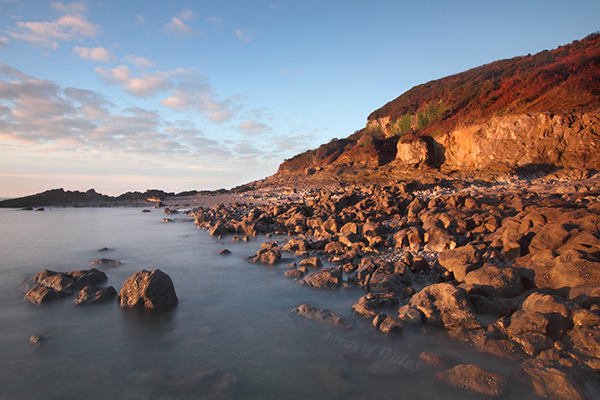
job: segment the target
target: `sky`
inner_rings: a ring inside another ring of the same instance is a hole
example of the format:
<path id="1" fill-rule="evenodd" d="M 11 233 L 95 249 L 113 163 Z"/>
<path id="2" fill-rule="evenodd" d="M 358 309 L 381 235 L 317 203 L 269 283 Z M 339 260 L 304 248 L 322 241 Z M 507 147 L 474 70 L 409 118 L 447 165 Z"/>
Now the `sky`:
<path id="1" fill-rule="evenodd" d="M 100 0 L 80 1 L 0 0 L 0 197 L 18 197 L 51 189 L 94 190 L 111 195 L 156 188 L 174 192 L 230 188 L 272 175 L 284 160 L 336 138 L 343 138 L 364 127 L 369 114 L 412 87 L 494 61 L 556 48 L 600 30 L 600 4 L 599 0 L 439 1 L 318 0 L 310 1 Z"/>

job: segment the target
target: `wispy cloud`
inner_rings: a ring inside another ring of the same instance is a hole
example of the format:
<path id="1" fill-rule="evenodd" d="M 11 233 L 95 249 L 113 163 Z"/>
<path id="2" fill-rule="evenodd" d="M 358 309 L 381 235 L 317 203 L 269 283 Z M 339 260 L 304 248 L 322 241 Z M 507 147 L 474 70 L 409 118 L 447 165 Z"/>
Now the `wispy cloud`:
<path id="1" fill-rule="evenodd" d="M 252 30 L 246 29 L 235 29 L 234 31 L 235 35 L 240 41 L 245 43 L 250 42 L 253 38 L 255 34 L 256 33 Z"/>
<path id="2" fill-rule="evenodd" d="M 193 19 L 194 15 L 191 10 L 187 9 L 178 13 L 176 17 L 172 17 L 171 21 L 165 24 L 162 29 L 166 34 L 177 36 L 187 36 L 192 33 L 192 29 L 185 23 L 190 21 Z"/>
<path id="3" fill-rule="evenodd" d="M 4 37 L 0 37 L 0 47 L 6 47 L 10 42 L 10 40 L 8 38 Z"/>
<path id="4" fill-rule="evenodd" d="M 113 69 L 106 69 L 96 66 L 95 71 L 106 79 L 108 83 L 120 86 L 124 90 L 134 96 L 142 98 L 151 97 L 160 92 L 169 90 L 173 85 L 170 77 L 187 72 L 182 69 L 167 72 L 159 71 L 151 72 L 141 71 L 140 76 L 135 76 L 127 65 L 120 65 Z"/>
<path id="5" fill-rule="evenodd" d="M 92 37 L 99 33 L 101 29 L 100 26 L 88 21 L 85 14 L 87 10 L 83 3 L 74 3 L 64 4 L 60 2 L 51 3 L 53 8 L 62 14 L 58 19 L 52 21 L 30 22 L 26 22 L 18 21 L 13 28 L 6 31 L 12 38 L 28 42 L 34 46 L 55 49 L 60 47 L 59 42 L 66 41 L 76 41 Z"/>
<path id="6" fill-rule="evenodd" d="M 164 120 L 158 112 L 136 107 L 131 107 L 121 110 L 115 110 L 116 106 L 98 92 L 72 87 L 63 88 L 49 81 L 29 76 L 5 64 L 0 63 L 0 147 L 22 144 L 39 149 L 69 151 L 80 153 L 104 151 L 113 154 L 128 154 L 152 159 L 158 155 L 176 155 L 177 161 L 186 158 L 197 164 L 235 157 L 229 146 L 208 138 L 191 124 L 184 128 Z"/>
<path id="7" fill-rule="evenodd" d="M 154 67 L 155 63 L 150 60 L 146 58 L 142 57 L 139 57 L 131 54 L 124 57 L 123 61 L 131 63 L 137 67 L 140 68 L 147 68 Z"/>
<path id="8" fill-rule="evenodd" d="M 78 55 L 81 59 L 92 61 L 106 63 L 110 62 L 112 58 L 110 54 L 104 47 L 100 46 L 93 48 L 75 46 L 72 53 Z"/>
<path id="9" fill-rule="evenodd" d="M 205 20 L 211 24 L 215 26 L 218 26 L 224 23 L 224 19 L 219 17 L 209 17 Z"/>
<path id="10" fill-rule="evenodd" d="M 137 14 L 136 17 L 136 21 L 134 25 L 135 26 L 140 26 L 144 25 L 146 21 L 145 17 L 139 14 Z"/>
<path id="11" fill-rule="evenodd" d="M 251 120 L 249 121 L 245 121 L 237 125 L 236 128 L 245 135 L 252 136 L 258 135 L 272 130 L 273 129 L 259 121 L 255 120 Z"/>

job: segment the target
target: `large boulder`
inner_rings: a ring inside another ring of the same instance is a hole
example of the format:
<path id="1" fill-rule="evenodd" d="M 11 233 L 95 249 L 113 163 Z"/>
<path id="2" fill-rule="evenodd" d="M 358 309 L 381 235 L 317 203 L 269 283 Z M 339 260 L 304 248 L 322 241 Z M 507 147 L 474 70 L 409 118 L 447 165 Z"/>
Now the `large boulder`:
<path id="1" fill-rule="evenodd" d="M 310 274 L 306 276 L 302 282 L 311 287 L 318 288 L 336 288 L 341 286 L 343 280 L 342 277 L 342 267 L 324 269 Z"/>
<path id="2" fill-rule="evenodd" d="M 390 308 L 399 305 L 398 299 L 391 293 L 370 293 L 361 297 L 352 307 L 355 312 L 366 317 L 373 317 L 381 312 L 380 310 Z"/>
<path id="3" fill-rule="evenodd" d="M 416 167 L 427 164 L 429 161 L 429 153 L 427 145 L 424 139 L 413 134 L 407 134 L 398 141 L 397 147 L 396 160 L 408 167 Z"/>
<path id="4" fill-rule="evenodd" d="M 150 272 L 145 270 L 139 271 L 126 280 L 119 294 L 121 307 L 140 307 L 153 309 L 172 306 L 178 303 L 178 299 L 176 295 L 173 283 L 170 276 L 158 269 L 156 269 Z"/>
<path id="5" fill-rule="evenodd" d="M 86 286 L 78 293 L 74 300 L 75 306 L 82 305 L 95 304 L 107 301 L 113 299 L 117 294 L 116 290 L 112 286 L 106 287 L 90 286 Z"/>
<path id="6" fill-rule="evenodd" d="M 64 298 L 67 294 L 67 292 L 53 289 L 53 288 L 40 285 L 36 285 L 30 290 L 26 294 L 24 299 L 36 305 L 43 303 L 60 299 Z"/>
<path id="7" fill-rule="evenodd" d="M 478 265 L 481 261 L 481 254 L 472 244 L 449 250 L 444 251 L 439 254 L 438 259 L 439 264 L 446 269 L 454 274 L 455 279 L 460 282 L 464 281 L 466 274 L 480 266 Z"/>
<path id="8" fill-rule="evenodd" d="M 475 365 L 469 364 L 460 364 L 449 370 L 436 374 L 434 378 L 452 386 L 467 390 L 482 395 L 494 397 L 499 397 L 505 395 L 508 389 L 508 382 L 500 376 Z"/>
<path id="9" fill-rule="evenodd" d="M 483 327 L 475 316 L 473 307 L 467 293 L 464 289 L 456 287 L 448 283 L 438 283 L 426 287 L 412 297 L 410 301 L 411 307 L 418 309 L 423 315 L 426 322 L 434 325 L 443 326 L 449 329 L 461 327 L 468 329 L 475 329 Z"/>
<path id="10" fill-rule="evenodd" d="M 52 288 L 58 291 L 64 291 L 77 290 L 89 285 L 95 285 L 109 280 L 105 273 L 94 268 L 93 269 L 68 272 L 57 272 L 49 270 L 45 270 L 39 273 L 32 279 L 32 283 Z"/>
<path id="11" fill-rule="evenodd" d="M 491 265 L 486 265 L 476 270 L 469 272 L 465 277 L 465 283 L 470 284 L 478 285 L 481 291 L 490 297 L 504 297 L 508 298 L 520 295 L 525 291 L 521 278 L 517 270 L 509 267 L 505 268 L 501 268 Z"/>
<path id="12" fill-rule="evenodd" d="M 534 390 L 535 394 L 541 397 L 556 400 L 588 400 L 572 377 L 554 368 L 537 368 L 527 367 L 520 369 L 513 374 L 516 378 Z"/>

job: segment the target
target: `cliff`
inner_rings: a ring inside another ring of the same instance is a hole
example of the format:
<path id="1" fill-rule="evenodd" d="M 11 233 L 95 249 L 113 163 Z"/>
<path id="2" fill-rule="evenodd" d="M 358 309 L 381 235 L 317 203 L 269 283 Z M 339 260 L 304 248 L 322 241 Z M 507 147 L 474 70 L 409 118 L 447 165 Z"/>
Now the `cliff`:
<path id="1" fill-rule="evenodd" d="M 365 127 L 345 139 L 335 140 L 285 161 L 280 167 L 277 175 L 296 174 L 313 174 L 335 169 L 399 169 L 407 171 L 427 166 L 446 173 L 454 171 L 471 172 L 494 170 L 517 172 L 524 169 L 554 170 L 564 168 L 584 170 L 600 170 L 599 146 L 600 138 L 600 34 L 596 33 L 557 49 L 495 62 L 458 74 L 417 86 L 370 114 Z"/>

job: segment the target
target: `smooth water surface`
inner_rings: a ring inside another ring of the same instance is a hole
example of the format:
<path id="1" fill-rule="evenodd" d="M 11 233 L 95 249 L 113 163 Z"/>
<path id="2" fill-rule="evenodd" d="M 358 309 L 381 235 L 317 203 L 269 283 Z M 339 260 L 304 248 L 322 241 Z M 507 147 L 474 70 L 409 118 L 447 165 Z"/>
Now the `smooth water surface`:
<path id="1" fill-rule="evenodd" d="M 227 238 L 220 242 L 181 217 L 172 223 L 162 223 L 163 212 L 142 213 L 139 208 L 78 208 L 74 209 L 47 209 L 43 212 L 0 210 L 0 347 L 3 361 L 0 365 L 0 399 L 44 399 L 89 398 L 145 399 L 150 398 L 183 399 L 209 398 L 228 399 L 401 399 L 478 398 L 473 395 L 434 384 L 431 377 L 441 369 L 423 365 L 418 357 L 422 350 L 437 351 L 453 357 L 455 363 L 474 362 L 492 366 L 494 371 L 506 376 L 516 367 L 501 360 L 492 360 L 451 342 L 436 330 L 426 334 L 408 326 L 399 337 L 386 337 L 374 330 L 369 321 L 353 316 L 350 306 L 365 293 L 360 290 L 312 290 L 284 277 L 286 262 L 276 267 L 248 263 L 243 258 L 255 254 L 264 238 L 255 238 L 251 242 L 226 243 Z M 107 283 L 119 291 L 124 281 L 138 270 L 159 268 L 171 276 L 179 299 L 177 307 L 163 312 L 143 313 L 122 309 L 116 301 L 95 305 L 73 308 L 73 297 L 38 306 L 23 300 L 25 293 L 20 285 L 45 269 L 63 272 L 92 268 L 87 264 L 98 258 L 110 258 L 123 262 L 118 267 L 100 267 L 110 277 Z M 288 312 L 304 303 L 338 312 L 351 321 L 354 327 L 351 331 L 342 331 L 332 326 L 303 318 Z M 40 347 L 28 342 L 32 334 L 44 334 L 47 338 Z M 513 391 L 510 398 L 528 398 L 518 391 Z M 224 247 L 233 253 L 227 256 L 216 255 Z M 106 246 L 110 251 L 97 252 Z"/>

